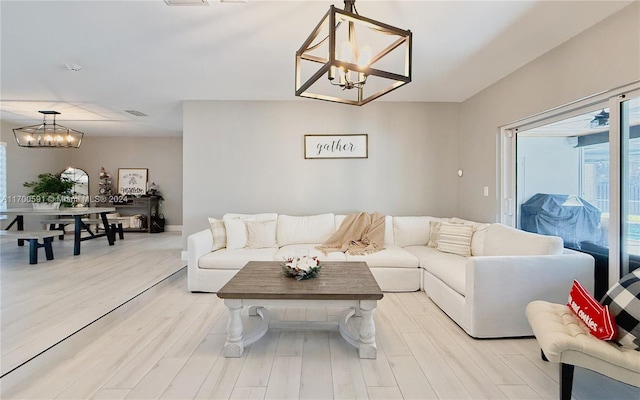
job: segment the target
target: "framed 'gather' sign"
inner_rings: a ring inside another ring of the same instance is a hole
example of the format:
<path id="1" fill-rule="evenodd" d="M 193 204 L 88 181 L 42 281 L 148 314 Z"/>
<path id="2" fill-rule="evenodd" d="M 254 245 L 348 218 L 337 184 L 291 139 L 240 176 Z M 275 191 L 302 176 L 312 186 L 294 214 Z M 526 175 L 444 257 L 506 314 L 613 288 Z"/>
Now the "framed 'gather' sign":
<path id="1" fill-rule="evenodd" d="M 342 134 L 338 135 L 316 134 L 308 134 L 304 136 L 304 159 L 328 159 L 351 158 L 368 158 L 368 134 Z"/>

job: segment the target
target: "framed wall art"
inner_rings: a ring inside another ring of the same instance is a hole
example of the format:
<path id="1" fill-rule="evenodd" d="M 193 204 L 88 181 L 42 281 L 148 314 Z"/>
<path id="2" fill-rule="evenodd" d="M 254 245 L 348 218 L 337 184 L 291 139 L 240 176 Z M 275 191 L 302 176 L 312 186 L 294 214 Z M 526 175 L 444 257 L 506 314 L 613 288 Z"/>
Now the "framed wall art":
<path id="1" fill-rule="evenodd" d="M 368 158 L 368 134 L 340 134 L 336 135 L 320 134 L 306 134 L 304 137 L 304 159 L 329 159 L 352 158 Z"/>
<path id="2" fill-rule="evenodd" d="M 139 196 L 146 194 L 148 178 L 148 169 L 144 168 L 119 168 L 118 171 L 118 182 L 117 180 L 118 193 L 122 195 Z"/>

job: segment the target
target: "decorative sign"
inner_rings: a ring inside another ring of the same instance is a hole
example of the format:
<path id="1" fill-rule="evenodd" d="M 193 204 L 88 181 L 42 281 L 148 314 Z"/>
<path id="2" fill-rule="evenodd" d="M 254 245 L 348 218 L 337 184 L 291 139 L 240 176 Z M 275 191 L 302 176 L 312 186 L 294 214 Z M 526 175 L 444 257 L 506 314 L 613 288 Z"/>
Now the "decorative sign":
<path id="1" fill-rule="evenodd" d="M 146 194 L 148 177 L 148 169 L 144 168 L 120 168 L 118 171 L 118 193 L 122 195 L 139 196 Z"/>
<path id="2" fill-rule="evenodd" d="M 309 134 L 304 136 L 305 154 L 304 152 L 305 159 L 326 159 L 349 158 L 368 158 L 368 134 L 321 135 Z"/>
<path id="3" fill-rule="evenodd" d="M 570 292 L 567 305 L 574 314 L 584 322 L 594 336 L 603 340 L 614 340 L 618 335 L 616 323 L 607 306 L 603 306 L 596 300 L 591 295 L 578 281 L 574 280 L 572 288 Z"/>

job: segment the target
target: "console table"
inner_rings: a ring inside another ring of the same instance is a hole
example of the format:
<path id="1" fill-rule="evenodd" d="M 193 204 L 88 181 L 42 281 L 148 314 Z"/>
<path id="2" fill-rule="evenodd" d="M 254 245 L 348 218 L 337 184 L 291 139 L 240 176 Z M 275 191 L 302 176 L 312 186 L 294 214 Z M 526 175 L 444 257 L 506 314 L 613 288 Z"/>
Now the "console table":
<path id="1" fill-rule="evenodd" d="M 126 229 L 127 231 L 150 232 L 150 218 L 152 214 L 159 214 L 159 196 L 151 196 L 149 197 L 138 197 L 130 198 L 127 203 L 122 203 L 100 202 L 96 203 L 96 206 L 103 207 L 107 206 L 111 207 L 115 207 L 116 211 L 123 216 L 131 216 L 137 214 L 141 214 L 146 216 L 146 227 L 142 229 L 132 228 Z"/>

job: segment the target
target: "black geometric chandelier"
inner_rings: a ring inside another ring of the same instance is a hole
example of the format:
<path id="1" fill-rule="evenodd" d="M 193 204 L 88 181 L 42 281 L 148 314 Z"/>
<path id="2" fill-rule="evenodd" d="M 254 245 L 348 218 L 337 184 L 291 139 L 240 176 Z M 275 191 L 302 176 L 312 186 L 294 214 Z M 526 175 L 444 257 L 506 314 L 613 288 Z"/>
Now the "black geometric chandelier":
<path id="1" fill-rule="evenodd" d="M 343 11 L 332 6 L 296 53 L 296 96 L 311 98 L 354 105 L 363 105 L 411 81 L 412 33 L 359 15 L 355 7 L 355 0 L 344 0 L 345 6 Z"/>
<path id="2" fill-rule="evenodd" d="M 42 124 L 29 126 L 13 129 L 16 140 L 20 147 L 37 148 L 79 148 L 85 133 L 57 124 L 55 119 L 59 112 L 55 111 L 38 111 L 44 115 Z M 53 123 L 47 123 L 47 115 L 53 115 Z"/>

